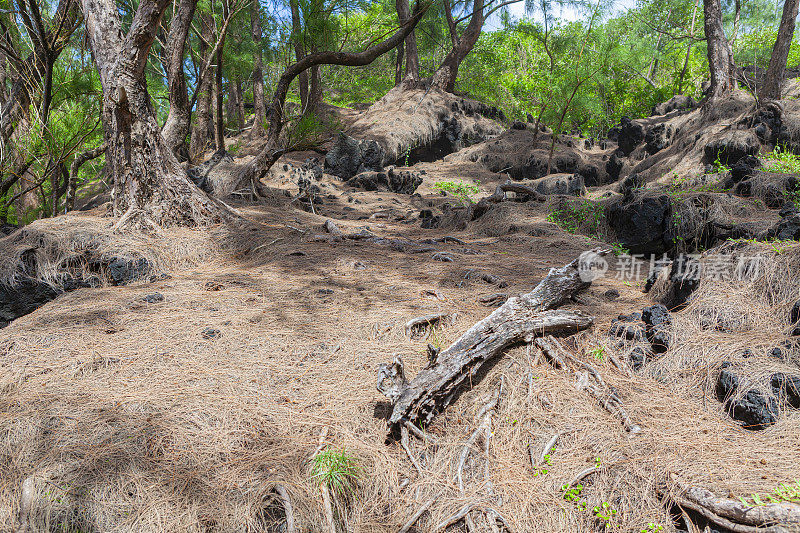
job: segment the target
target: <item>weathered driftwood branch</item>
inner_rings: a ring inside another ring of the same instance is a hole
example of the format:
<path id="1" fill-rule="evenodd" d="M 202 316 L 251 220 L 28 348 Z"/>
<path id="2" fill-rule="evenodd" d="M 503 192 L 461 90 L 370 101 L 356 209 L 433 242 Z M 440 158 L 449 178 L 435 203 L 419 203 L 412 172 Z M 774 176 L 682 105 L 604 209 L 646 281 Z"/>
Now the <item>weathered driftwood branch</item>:
<path id="1" fill-rule="evenodd" d="M 614 388 L 606 384 L 599 372 L 591 365 L 576 358 L 565 349 L 558 340 L 551 336 L 537 338 L 534 342 L 552 362 L 555 367 L 573 371 L 578 379 L 577 386 L 579 390 L 585 390 L 594 397 L 603 408 L 620 419 L 627 431 L 633 434 L 639 433 L 641 429 L 637 424 L 633 423 L 622 404 L 622 400 L 617 394 Z"/>
<path id="2" fill-rule="evenodd" d="M 382 364 L 379 369 L 378 388 L 394 405 L 388 422 L 393 436 L 406 420 L 427 425 L 437 413 L 446 408 L 465 384 L 470 382 L 484 364 L 512 345 L 523 342 L 530 342 L 536 337 L 549 334 L 571 334 L 590 327 L 594 319 L 582 313 L 552 310 L 590 284 L 586 268 L 607 251 L 595 251 L 582 254 L 580 258 L 561 268 L 552 270 L 530 293 L 511 298 L 487 317 L 475 324 L 447 349 L 439 353 L 435 363 L 427 366 L 411 381 L 406 380 L 402 359 L 398 357 L 390 364 Z"/>
<path id="3" fill-rule="evenodd" d="M 686 484 L 671 475 L 670 480 L 675 488 L 668 495 L 678 506 L 692 510 L 700 514 L 710 521 L 735 533 L 788 533 L 800 531 L 800 504 L 785 502 L 751 506 L 739 500 L 717 496 L 707 489 Z"/>

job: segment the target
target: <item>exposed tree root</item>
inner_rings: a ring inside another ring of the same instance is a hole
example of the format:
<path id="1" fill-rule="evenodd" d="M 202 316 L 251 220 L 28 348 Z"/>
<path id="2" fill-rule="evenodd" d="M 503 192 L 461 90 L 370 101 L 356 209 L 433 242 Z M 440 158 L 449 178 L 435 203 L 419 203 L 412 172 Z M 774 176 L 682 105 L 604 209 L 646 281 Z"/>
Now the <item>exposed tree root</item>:
<path id="1" fill-rule="evenodd" d="M 573 371 L 578 379 L 576 386 L 579 390 L 585 390 L 595 398 L 603 408 L 620 419 L 627 431 L 632 434 L 640 433 L 641 428 L 631 420 L 623 406 L 622 402 L 613 387 L 607 385 L 597 370 L 589 364 L 579 360 L 567 351 L 558 340 L 551 336 L 537 338 L 534 342 L 553 363 L 555 367 Z"/>
<path id="2" fill-rule="evenodd" d="M 450 313 L 436 313 L 414 318 L 408 321 L 405 325 L 404 329 L 407 335 L 411 335 L 418 334 L 425 331 L 428 327 L 444 321 L 452 316 Z"/>
<path id="3" fill-rule="evenodd" d="M 675 489 L 665 492 L 665 496 L 683 509 L 688 509 L 699 514 L 711 522 L 735 533 L 788 533 L 800 531 L 800 504 L 785 502 L 751 506 L 741 501 L 717 496 L 707 489 L 682 483 L 673 473 L 669 479 Z"/>
<path id="4" fill-rule="evenodd" d="M 407 533 L 414 525 L 419 519 L 430 507 L 435 501 L 435 499 L 430 499 L 407 521 L 401 528 L 398 533 Z"/>
<path id="5" fill-rule="evenodd" d="M 280 499 L 283 506 L 286 519 L 286 533 L 295 533 L 296 529 L 292 503 L 288 493 L 284 486 L 280 484 L 276 484 L 274 488 Z"/>

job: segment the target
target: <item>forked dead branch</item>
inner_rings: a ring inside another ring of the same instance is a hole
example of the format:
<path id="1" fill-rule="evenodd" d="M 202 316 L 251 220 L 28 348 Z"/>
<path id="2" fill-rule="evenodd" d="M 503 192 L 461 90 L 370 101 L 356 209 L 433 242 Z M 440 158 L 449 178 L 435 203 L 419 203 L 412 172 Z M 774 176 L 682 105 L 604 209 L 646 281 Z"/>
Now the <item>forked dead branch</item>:
<path id="1" fill-rule="evenodd" d="M 441 352 L 411 381 L 406 380 L 402 358 L 398 357 L 391 363 L 379 367 L 378 388 L 394 405 L 389 420 L 390 430 L 394 435 L 407 422 L 428 425 L 436 414 L 448 406 L 467 381 L 476 376 L 484 364 L 500 354 L 508 347 L 521 342 L 531 342 L 536 336 L 574 333 L 592 326 L 593 318 L 579 312 L 554 310 L 560 305 L 590 285 L 591 273 L 589 266 L 592 258 L 607 255 L 606 249 L 586 252 L 577 259 L 558 269 L 553 269 L 530 293 L 511 298 L 491 314 L 474 325 L 449 347 Z"/>

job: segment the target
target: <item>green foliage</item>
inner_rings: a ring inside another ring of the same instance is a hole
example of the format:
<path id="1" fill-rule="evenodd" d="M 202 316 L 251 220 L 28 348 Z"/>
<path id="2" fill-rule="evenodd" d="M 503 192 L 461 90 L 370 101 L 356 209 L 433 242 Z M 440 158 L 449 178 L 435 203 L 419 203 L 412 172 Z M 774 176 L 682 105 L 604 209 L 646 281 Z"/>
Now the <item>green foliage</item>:
<path id="1" fill-rule="evenodd" d="M 458 199 L 462 206 L 468 206 L 474 203 L 472 197 L 479 192 L 479 188 L 477 185 L 473 185 L 460 181 L 438 181 L 434 183 L 433 188 L 447 193 Z"/>
<path id="2" fill-rule="evenodd" d="M 800 174 L 800 157 L 787 149 L 776 146 L 774 150 L 763 155 L 763 158 L 766 163 L 764 169 L 770 172 L 792 174 Z"/>
<path id="3" fill-rule="evenodd" d="M 663 531 L 664 527 L 662 525 L 651 522 L 649 522 L 646 526 L 640 529 L 640 533 L 657 533 Z"/>
<path id="4" fill-rule="evenodd" d="M 601 504 L 592 508 L 592 512 L 596 518 L 600 520 L 606 524 L 610 523 L 613 518 L 617 515 L 617 511 L 613 508 L 609 502 L 603 501 Z"/>
<path id="5" fill-rule="evenodd" d="M 589 351 L 589 355 L 596 360 L 601 362 L 605 360 L 606 356 L 606 346 L 602 345 L 596 347 Z"/>
<path id="6" fill-rule="evenodd" d="M 749 496 L 753 503 L 748 502 L 745 497 L 738 498 L 745 506 L 761 506 L 769 504 L 784 503 L 800 503 L 800 480 L 796 480 L 794 484 L 780 483 L 776 489 L 767 494 L 762 494 L 754 493 Z"/>
<path id="7" fill-rule="evenodd" d="M 311 478 L 318 485 L 327 487 L 334 496 L 345 498 L 352 496 L 356 491 L 359 477 L 362 471 L 356 458 L 344 450 L 337 450 L 328 446 L 313 457 L 311 463 Z"/>
<path id="8" fill-rule="evenodd" d="M 713 174 L 726 174 L 730 171 L 730 167 L 724 164 L 720 159 L 720 152 L 718 152 L 715 160 L 713 163 Z"/>
<path id="9" fill-rule="evenodd" d="M 622 243 L 618 242 L 614 242 L 610 244 L 613 252 L 616 256 L 626 255 L 630 255 L 630 249 L 626 248 Z"/>
<path id="10" fill-rule="evenodd" d="M 582 229 L 588 232 L 590 236 L 598 238 L 602 232 L 603 223 L 605 217 L 602 205 L 588 200 L 584 199 L 582 200 L 570 202 L 561 208 L 550 213 L 547 218 L 548 221 L 556 224 L 569 233 L 576 233 Z"/>
<path id="11" fill-rule="evenodd" d="M 570 488 L 567 484 L 562 485 L 561 489 L 563 492 L 563 499 L 574 504 L 580 508 L 585 509 L 587 505 L 586 501 L 582 500 L 581 496 L 584 486 L 579 483 L 574 487 Z"/>

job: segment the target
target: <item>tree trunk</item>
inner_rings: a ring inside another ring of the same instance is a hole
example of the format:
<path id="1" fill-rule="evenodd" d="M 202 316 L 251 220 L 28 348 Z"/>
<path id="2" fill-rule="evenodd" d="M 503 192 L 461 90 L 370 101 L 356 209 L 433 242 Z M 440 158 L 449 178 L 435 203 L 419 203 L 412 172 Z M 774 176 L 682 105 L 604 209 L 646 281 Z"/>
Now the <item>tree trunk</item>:
<path id="1" fill-rule="evenodd" d="M 241 79 L 237 76 L 228 81 L 228 88 L 227 113 L 228 119 L 234 129 L 240 133 L 244 125 L 243 100 Z"/>
<path id="2" fill-rule="evenodd" d="M 396 48 L 395 69 L 395 86 L 399 85 L 402 81 L 403 66 L 404 54 L 404 44 L 402 43 Z"/>
<path id="3" fill-rule="evenodd" d="M 414 30 L 405 38 L 406 70 L 406 77 L 414 81 L 419 81 L 419 60 L 416 36 Z M 399 21 L 401 25 L 405 24 L 411 17 L 411 10 L 408 0 L 396 0 L 396 8 Z"/>
<path id="4" fill-rule="evenodd" d="M 214 85 L 215 91 L 214 114 L 214 135 L 215 147 L 217 151 L 225 151 L 223 103 L 222 83 L 223 75 L 224 40 L 225 36 L 220 36 L 221 42 L 217 52 L 216 59 L 215 81 Z M 222 0 L 223 12 L 223 19 L 227 20 L 229 13 L 228 0 Z"/>
<path id="5" fill-rule="evenodd" d="M 190 125 L 190 114 L 188 93 L 183 67 L 185 44 L 197 4 L 197 0 L 180 0 L 175 13 L 170 23 L 169 30 L 164 50 L 170 109 L 162 131 L 166 144 L 179 158 L 184 160 L 188 158 L 188 150 L 186 143 Z"/>
<path id="6" fill-rule="evenodd" d="M 188 150 L 186 143 L 190 125 L 190 114 L 188 92 L 183 67 L 185 44 L 197 4 L 197 0 L 180 0 L 174 15 L 170 22 L 169 31 L 164 49 L 170 109 L 162 131 L 167 146 L 181 159 L 188 159 Z"/>
<path id="7" fill-rule="evenodd" d="M 315 113 L 322 100 L 322 82 L 320 72 L 320 65 L 313 65 L 310 70 L 311 71 L 309 92 L 308 99 L 308 104 L 305 111 Z"/>
<path id="8" fill-rule="evenodd" d="M 764 82 L 758 95 L 762 99 L 780 100 L 781 92 L 787 60 L 795 29 L 799 0 L 785 0 L 783 12 L 776 41 L 774 45 Z"/>
<path id="9" fill-rule="evenodd" d="M 484 0 L 473 0 L 473 10 L 468 25 L 463 34 L 458 40 L 434 74 L 432 80 L 432 86 L 439 88 L 448 92 L 453 92 L 460 64 L 473 48 L 475 44 L 480 36 L 485 19 L 484 10 Z"/>
<path id="10" fill-rule="evenodd" d="M 118 9 L 114 0 L 81 0 L 87 35 L 100 76 L 103 95 L 102 115 L 107 145 L 107 160 L 114 186 L 114 215 L 122 215 L 117 226 L 133 222 L 151 225 L 193 225 L 219 222 L 232 216 L 228 210 L 208 197 L 191 183 L 171 149 L 167 146 L 157 122 L 151 98 L 146 88 L 145 67 L 154 36 L 169 0 L 142 0 L 139 4 L 127 35 L 123 33 Z"/>
<path id="11" fill-rule="evenodd" d="M 290 0 L 290 4 L 292 19 L 292 40 L 294 45 L 295 55 L 298 62 L 302 60 L 306 55 L 302 37 L 302 24 L 300 16 L 298 0 Z M 308 100 L 309 86 L 307 73 L 304 71 L 298 74 L 299 95 L 301 102 L 301 110 L 304 112 L 308 105 Z"/>
<path id="12" fill-rule="evenodd" d="M 213 126 L 211 109 L 212 105 L 212 91 L 214 80 L 212 76 L 204 75 L 196 89 L 197 97 L 197 103 L 195 124 L 192 130 L 190 144 L 190 158 L 195 159 L 207 150 L 213 135 Z M 213 20 L 210 14 L 203 13 L 201 17 L 201 25 L 200 54 L 201 64 L 197 72 L 202 73 L 203 66 L 208 62 L 211 51 L 211 43 L 214 37 L 213 30 Z"/>
<path id="13" fill-rule="evenodd" d="M 265 86 L 264 88 L 263 68 L 262 34 L 260 20 L 260 1 L 253 1 L 251 4 L 251 34 L 257 50 L 254 59 L 254 65 L 252 74 L 253 84 L 254 114 L 254 122 L 250 134 L 250 138 L 261 137 L 265 135 L 265 128 L 264 123 L 266 119 Z"/>
<path id="14" fill-rule="evenodd" d="M 731 50 L 723 29 L 721 5 L 720 0 L 704 0 L 704 24 L 707 43 L 707 51 L 711 82 L 708 103 L 713 102 L 719 98 L 730 94 L 734 88 L 733 61 Z"/>

